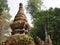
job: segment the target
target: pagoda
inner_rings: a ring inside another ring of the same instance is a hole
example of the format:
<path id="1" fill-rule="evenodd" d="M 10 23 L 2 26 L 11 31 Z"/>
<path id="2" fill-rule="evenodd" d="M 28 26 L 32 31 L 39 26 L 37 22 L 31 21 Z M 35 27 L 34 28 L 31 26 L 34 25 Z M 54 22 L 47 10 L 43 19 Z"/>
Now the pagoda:
<path id="1" fill-rule="evenodd" d="M 13 21 L 14 22 L 10 24 L 10 26 L 12 30 L 11 34 L 12 34 L 10 38 L 7 40 L 6 39 L 5 45 L 35 45 L 35 44 L 32 37 L 30 37 L 29 32 L 30 27 L 28 23 L 27 18 L 24 13 L 23 6 L 23 4 L 21 2 L 19 5 L 19 10 L 16 15 Z"/>
<path id="2" fill-rule="evenodd" d="M 29 33 L 29 31 L 30 27 L 28 23 L 27 18 L 24 13 L 23 6 L 23 4 L 21 2 L 19 5 L 19 10 L 15 17 L 13 23 L 9 26 L 11 26 L 12 32 L 11 31 L 12 35 L 17 34 L 24 34 L 24 35 Z"/>

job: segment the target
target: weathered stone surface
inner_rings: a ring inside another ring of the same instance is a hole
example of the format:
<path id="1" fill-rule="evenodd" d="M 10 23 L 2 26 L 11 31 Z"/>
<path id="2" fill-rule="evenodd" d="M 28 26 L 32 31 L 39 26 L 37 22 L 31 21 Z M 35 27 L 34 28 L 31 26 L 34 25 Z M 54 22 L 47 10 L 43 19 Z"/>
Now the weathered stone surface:
<path id="1" fill-rule="evenodd" d="M 5 45 L 35 45 L 33 40 L 30 36 L 26 35 L 15 35 L 11 37 L 10 38 L 10 39 L 6 41 Z M 27 38 L 27 39 L 26 40 L 26 38 Z"/>
<path id="2" fill-rule="evenodd" d="M 32 37 L 30 37 L 28 33 L 29 33 L 30 26 L 29 25 L 27 21 L 27 19 L 25 15 L 23 10 L 23 6 L 21 2 L 19 5 L 19 10 L 17 14 L 14 19 L 14 22 L 11 24 L 10 25 L 12 30 L 11 34 L 12 33 L 11 37 L 5 42 L 5 45 L 35 45 L 34 41 L 33 41 Z"/>
<path id="3" fill-rule="evenodd" d="M 23 8 L 23 4 L 21 2 L 19 5 L 19 10 L 14 19 L 14 22 L 11 24 L 10 24 L 12 31 L 12 35 L 17 34 L 17 33 L 24 34 L 22 33 L 28 34 L 30 27 L 27 21 L 27 17 L 25 16 Z M 27 31 L 26 32 L 26 30 L 27 30 Z"/>

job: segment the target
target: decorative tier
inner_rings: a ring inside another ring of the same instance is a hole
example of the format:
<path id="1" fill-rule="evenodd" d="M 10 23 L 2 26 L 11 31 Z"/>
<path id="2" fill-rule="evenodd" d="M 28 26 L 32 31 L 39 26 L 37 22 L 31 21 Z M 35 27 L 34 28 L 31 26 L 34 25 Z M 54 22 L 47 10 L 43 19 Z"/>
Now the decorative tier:
<path id="1" fill-rule="evenodd" d="M 19 10 L 14 19 L 13 23 L 11 24 L 10 24 L 12 31 L 12 35 L 19 33 L 20 34 L 24 34 L 22 33 L 28 34 L 28 32 L 30 28 L 30 27 L 27 21 L 27 17 L 25 16 L 23 8 L 23 4 L 21 2 L 19 5 Z"/>

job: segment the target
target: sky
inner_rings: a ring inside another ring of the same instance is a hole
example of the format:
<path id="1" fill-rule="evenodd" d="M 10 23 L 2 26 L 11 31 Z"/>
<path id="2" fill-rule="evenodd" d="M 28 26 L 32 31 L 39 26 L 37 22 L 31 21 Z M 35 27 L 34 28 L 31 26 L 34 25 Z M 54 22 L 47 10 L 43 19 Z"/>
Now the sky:
<path id="1" fill-rule="evenodd" d="M 23 3 L 25 15 L 27 16 L 28 22 L 30 25 L 31 26 L 32 26 L 31 21 L 32 23 L 31 18 L 31 16 L 27 13 L 26 9 L 25 9 L 27 4 L 27 0 L 8 0 L 8 5 L 10 8 L 10 12 L 9 13 L 11 14 L 12 18 L 10 19 L 14 19 L 14 18 L 18 11 L 19 7 L 19 3 Z M 49 9 L 51 7 L 55 8 L 56 7 L 60 8 L 60 0 L 42 0 L 43 2 L 43 3 L 42 9 L 46 10 L 44 9 Z"/>

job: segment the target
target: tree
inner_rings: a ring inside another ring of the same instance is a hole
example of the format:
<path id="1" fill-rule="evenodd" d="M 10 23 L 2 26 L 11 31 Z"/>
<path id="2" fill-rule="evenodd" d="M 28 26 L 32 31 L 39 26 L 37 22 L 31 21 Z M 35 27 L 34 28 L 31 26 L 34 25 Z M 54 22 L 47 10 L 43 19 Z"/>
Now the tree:
<path id="1" fill-rule="evenodd" d="M 7 0 L 0 0 L 0 42 L 2 42 L 2 38 L 4 41 L 4 38 L 3 38 L 6 31 L 8 30 L 9 26 L 9 21 L 11 17 L 11 15 L 9 13 L 9 8 L 7 2 Z"/>
<path id="2" fill-rule="evenodd" d="M 35 15 L 35 13 L 41 11 L 41 9 L 42 1 L 40 0 L 28 0 L 28 4 L 26 8 L 31 15 L 32 15 L 32 19 Z"/>
<path id="3" fill-rule="evenodd" d="M 3 10 L 0 5 L 0 14 L 1 16 Z"/>
<path id="4" fill-rule="evenodd" d="M 4 11 L 9 10 L 7 2 L 7 0 L 0 0 L 0 5 L 1 7 Z"/>
<path id="5" fill-rule="evenodd" d="M 34 17 L 36 19 L 34 20 L 34 27 L 31 29 L 30 33 L 33 36 L 33 38 L 37 36 L 40 37 L 42 40 L 45 40 L 45 24 L 46 24 L 46 30 L 47 30 L 49 36 L 50 35 L 54 45 L 60 45 L 59 41 L 60 42 L 59 38 L 60 39 L 60 28 L 59 27 L 60 27 L 60 13 L 59 13 L 60 12 L 60 8 L 55 8 L 55 9 L 51 8 L 49 10 L 41 11 L 41 12 L 37 12 L 37 13 L 35 13 L 36 17 Z M 32 34 L 35 33 L 35 35 Z M 35 38 L 35 40 L 37 39 Z M 37 42 L 36 42 L 37 43 Z M 36 45 L 37 45 L 37 44 Z"/>
<path id="6" fill-rule="evenodd" d="M 39 0 L 28 0 L 27 10 L 31 15 L 33 17 L 32 20 L 33 18 L 33 23 L 34 27 L 32 29 L 31 27 L 30 35 L 34 38 L 36 45 L 38 45 L 38 42 L 36 40 L 37 35 L 39 37 L 43 40 L 45 40 L 45 27 L 46 29 L 47 31 L 49 35 L 50 35 L 54 45 L 60 45 L 59 41 L 60 42 L 59 38 L 60 40 L 60 35 L 59 37 L 60 33 L 60 27 L 59 29 L 60 25 L 60 15 L 59 11 L 60 13 L 60 8 L 54 8 L 56 9 L 51 8 L 47 10 L 43 11 L 45 10 L 42 11 L 42 9 L 40 12 L 39 7 L 40 6 L 41 6 L 42 3 L 39 4 L 41 5 L 38 5 Z M 45 26 L 45 25 L 46 25 L 47 26 Z"/>

